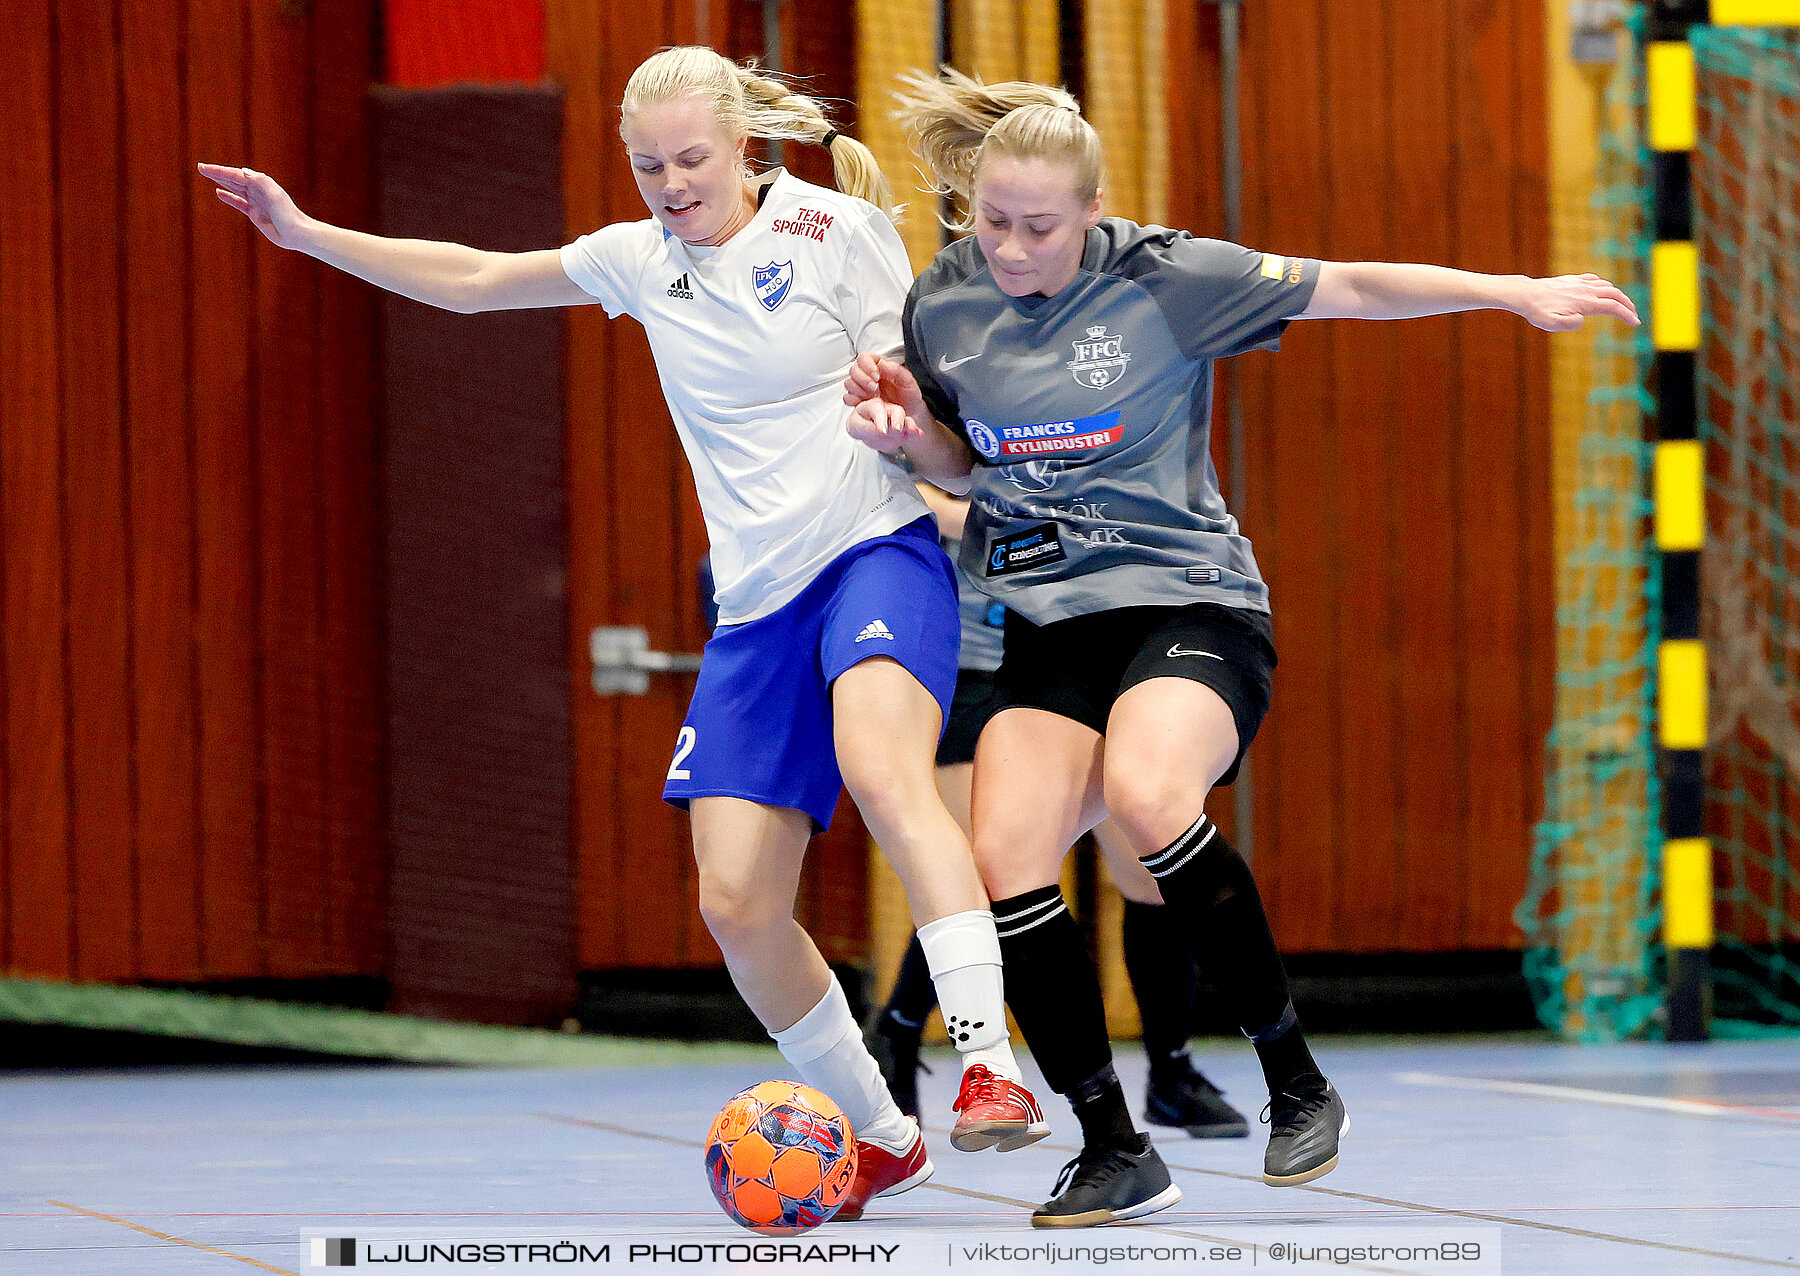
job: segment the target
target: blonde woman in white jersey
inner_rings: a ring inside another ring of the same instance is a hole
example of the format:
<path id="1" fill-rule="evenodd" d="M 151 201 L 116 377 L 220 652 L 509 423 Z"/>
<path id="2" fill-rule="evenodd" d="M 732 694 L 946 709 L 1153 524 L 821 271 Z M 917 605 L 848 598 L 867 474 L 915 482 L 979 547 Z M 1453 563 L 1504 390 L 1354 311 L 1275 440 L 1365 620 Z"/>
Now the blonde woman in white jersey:
<path id="1" fill-rule="evenodd" d="M 932 1171 L 916 1121 L 895 1108 L 836 981 L 793 915 L 802 855 L 846 784 L 902 881 L 966 1069 L 951 1143 L 961 1150 L 1022 1147 L 1049 1133 L 1034 1099 L 1022 1086 L 1004 1023 L 999 940 L 967 842 L 934 787 L 933 753 L 956 681 L 958 620 L 955 580 L 924 505 L 901 469 L 847 436 L 840 387 L 859 350 L 901 351 L 900 314 L 912 272 L 888 213 L 888 188 L 866 147 L 835 133 L 817 104 L 781 82 L 702 47 L 658 52 L 634 72 L 622 100 L 621 134 L 649 219 L 610 225 L 560 248 L 508 255 L 439 242 L 388 239 L 327 225 L 304 215 L 268 175 L 203 164 L 222 201 L 250 217 L 267 238 L 416 301 L 462 312 L 599 304 L 644 323 L 672 415 L 693 469 L 709 535 L 722 622 L 707 646 L 689 714 L 676 743 L 664 799 L 690 810 L 700 881 L 700 908 L 742 995 L 803 1079 L 837 1100 L 857 1132 L 860 1170 L 840 1218 L 859 1218 L 866 1201 L 923 1183 Z M 780 169 L 756 177 L 744 164 L 750 136 L 827 144 L 845 194 L 800 181 Z"/>

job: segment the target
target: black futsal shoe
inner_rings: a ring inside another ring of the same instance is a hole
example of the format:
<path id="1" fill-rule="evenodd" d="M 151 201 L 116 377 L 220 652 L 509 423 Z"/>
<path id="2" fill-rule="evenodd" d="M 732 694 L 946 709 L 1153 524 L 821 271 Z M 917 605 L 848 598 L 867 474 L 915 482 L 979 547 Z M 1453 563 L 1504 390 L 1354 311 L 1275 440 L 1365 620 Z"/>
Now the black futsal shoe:
<path id="1" fill-rule="evenodd" d="M 886 1013 L 882 1013 L 865 1028 L 865 1043 L 876 1060 L 888 1089 L 896 1104 L 904 1114 L 917 1118 L 919 1114 L 917 1079 L 919 1070 L 931 1071 L 919 1059 L 922 1029 L 908 1027 L 897 1023 Z"/>
<path id="2" fill-rule="evenodd" d="M 1032 1224 L 1038 1228 L 1097 1226 L 1141 1217 L 1172 1206 L 1181 1199 L 1181 1191 L 1172 1183 L 1166 1167 L 1146 1135 L 1134 1134 L 1129 1142 L 1086 1148 L 1064 1167 L 1053 1190 L 1056 1195 L 1033 1213 Z"/>
<path id="3" fill-rule="evenodd" d="M 1347 1112 L 1335 1089 L 1321 1078 L 1318 1086 L 1297 1085 L 1273 1098 L 1261 1117 L 1271 1125 L 1270 1141 L 1265 1155 L 1264 1182 L 1272 1186 L 1296 1186 L 1326 1175 L 1338 1165 L 1339 1140 L 1351 1128 Z"/>
<path id="4" fill-rule="evenodd" d="M 1245 1115 L 1226 1101 L 1221 1092 L 1183 1055 L 1176 1056 L 1178 1066 L 1166 1069 L 1153 1069 L 1148 1084 L 1144 1114 L 1147 1124 L 1183 1128 L 1193 1138 L 1243 1138 L 1248 1136 L 1248 1124 Z"/>

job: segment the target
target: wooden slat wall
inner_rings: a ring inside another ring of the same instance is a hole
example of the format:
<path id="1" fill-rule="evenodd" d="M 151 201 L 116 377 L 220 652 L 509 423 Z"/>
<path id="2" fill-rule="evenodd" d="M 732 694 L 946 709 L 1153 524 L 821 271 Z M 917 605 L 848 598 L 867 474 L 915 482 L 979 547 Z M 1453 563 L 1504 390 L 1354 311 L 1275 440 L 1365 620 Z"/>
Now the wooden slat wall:
<path id="1" fill-rule="evenodd" d="M 320 643 L 323 742 L 325 951 L 338 954 L 342 969 L 359 973 L 381 969 L 388 954 L 384 927 L 387 854 L 374 832 L 383 826 L 388 729 L 379 690 L 383 664 L 381 559 L 374 551 L 383 499 L 380 471 L 380 417 L 373 398 L 381 376 L 375 360 L 379 334 L 377 299 L 366 285 L 337 271 L 320 271 L 319 462 Z M 341 225 L 373 226 L 372 145 L 368 88 L 378 74 L 379 12 L 369 0 L 314 0 L 314 74 L 310 134 L 313 170 L 327 176 L 315 198 L 320 215 Z"/>
<path id="2" fill-rule="evenodd" d="M 568 375 L 571 663 L 574 689 L 578 950 L 583 969 L 719 966 L 723 960 L 700 920 L 687 818 L 657 800 L 693 680 L 658 679 L 650 696 L 597 698 L 588 687 L 587 634 L 600 624 L 642 625 L 657 650 L 698 651 L 706 636 L 694 575 L 707 543 L 687 465 L 657 389 L 649 350 L 640 327 L 629 319 L 610 323 L 597 306 L 569 311 Z M 662 45 L 701 41 L 741 58 L 761 52 L 760 6 L 744 0 L 698 7 L 686 0 L 605 0 L 600 4 L 548 0 L 546 18 L 549 75 L 565 88 L 564 190 L 570 238 L 611 221 L 640 219 L 647 214 L 619 147 L 617 104 L 632 69 Z M 866 935 L 864 833 L 847 802 L 829 834 L 813 843 L 799 913 L 830 960 L 859 960 Z M 846 15 L 823 0 L 803 0 L 784 9 L 784 65 L 801 74 L 822 73 L 816 91 L 848 96 L 853 80 Z M 810 180 L 829 180 L 823 152 L 789 143 L 788 158 Z M 710 26 L 702 33 L 694 25 L 703 11 Z"/>
<path id="3" fill-rule="evenodd" d="M 324 0 L 299 12 L 277 0 L 38 1 L 11 6 L 9 84 L 0 110 L 0 676 L 0 968 L 60 978 L 193 981 L 382 971 L 380 623 L 372 293 L 263 243 L 190 175 L 194 159 L 240 160 L 275 173 L 306 206 L 338 222 L 370 224 L 366 93 L 377 45 L 372 0 Z M 1258 869 L 1285 944 L 1296 951 L 1507 947 L 1538 791 L 1551 681 L 1545 339 L 1505 316 L 1480 315 L 1383 330 L 1342 323 L 1295 328 L 1282 355 L 1241 361 L 1252 440 L 1248 524 L 1276 593 L 1282 656 L 1276 709 L 1258 746 Z M 1276 251 L 1436 260 L 1477 269 L 1541 271 L 1547 254 L 1541 0 L 1386 0 L 1367 6 L 1275 0 L 1245 8 L 1246 242 Z M 581 964 L 588 967 L 716 964 L 698 917 L 684 820 L 653 801 L 686 694 L 602 701 L 585 691 L 585 632 L 595 623 L 645 623 L 658 647 L 693 651 L 705 637 L 691 575 L 706 542 L 683 459 L 656 394 L 642 333 L 589 309 L 570 316 L 571 662 L 575 678 Z M 548 63 L 568 92 L 564 179 L 571 234 L 643 211 L 617 148 L 615 102 L 632 67 L 660 44 L 703 38 L 740 55 L 756 51 L 755 5 L 553 1 L 546 10 Z M 1174 77 L 1172 222 L 1216 234 L 1217 39 L 1201 6 L 1171 5 L 1171 48 L 1193 52 L 1197 74 Z M 861 834 L 851 823 L 817 846 L 801 911 L 834 959 L 861 956 Z M 788 10 L 785 62 L 848 97 L 853 46 L 838 8 L 805 0 Z M 823 178 L 822 156 L 789 149 L 803 175 Z"/>
<path id="4" fill-rule="evenodd" d="M 0 665 L 5 675 L 0 723 L 0 968 L 12 973 L 106 981 L 199 981 L 381 973 L 380 760 L 372 293 L 267 245 L 192 173 L 196 159 L 246 163 L 275 173 L 303 204 L 337 221 L 368 224 L 366 95 L 376 49 L 373 0 L 324 0 L 300 10 L 276 0 L 38 0 L 8 6 L 9 84 L 0 112 L 7 139 L 0 181 Z"/>
<path id="5" fill-rule="evenodd" d="M 1510 914 L 1523 889 L 1532 820 L 1537 819 L 1553 674 L 1546 338 L 1508 315 L 1484 314 L 1387 326 L 1339 322 L 1291 328 L 1281 353 L 1240 359 L 1249 439 L 1247 527 L 1273 591 L 1280 661 L 1274 710 L 1256 745 L 1256 869 L 1283 945 L 1291 951 L 1434 951 L 1518 946 Z M 1379 0 L 1355 6 L 1308 0 L 1243 5 L 1244 241 L 1258 249 L 1339 259 L 1424 260 L 1483 271 L 1545 273 L 1548 253 L 1542 0 Z M 1223 233 L 1217 190 L 1217 31 L 1207 6 L 1171 6 L 1171 50 L 1193 49 L 1200 72 L 1172 78 L 1171 222 L 1206 234 Z"/>
<path id="6" fill-rule="evenodd" d="M 69 840 L 67 664 L 62 640 L 67 585 L 61 510 L 62 447 L 55 210 L 54 51 L 48 5 L 18 5 L 9 35 L 13 73 L 10 91 L 0 95 L 0 125 L 8 144 L 0 148 L 0 367 L 0 569 L 4 573 L 3 658 L 5 710 L 4 819 L 0 824 L 5 882 L 5 965 L 54 977 L 69 977 L 75 966 L 72 920 L 73 877 Z"/>

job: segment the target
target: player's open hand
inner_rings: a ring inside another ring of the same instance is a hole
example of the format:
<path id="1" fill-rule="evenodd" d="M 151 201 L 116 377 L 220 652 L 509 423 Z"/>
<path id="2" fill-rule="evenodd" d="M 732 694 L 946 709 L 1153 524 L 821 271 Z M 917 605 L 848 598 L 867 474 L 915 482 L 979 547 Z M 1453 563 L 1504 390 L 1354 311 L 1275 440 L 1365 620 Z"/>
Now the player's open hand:
<path id="1" fill-rule="evenodd" d="M 909 442 L 923 437 L 923 431 L 914 419 L 899 405 L 871 397 L 857 404 L 850 415 L 847 427 L 850 436 L 882 453 L 891 453 L 903 447 Z"/>
<path id="2" fill-rule="evenodd" d="M 1623 291 L 1610 282 L 1593 273 L 1528 280 L 1519 313 L 1536 327 L 1553 333 L 1579 330 L 1588 316 L 1603 315 L 1614 317 L 1635 328 L 1640 322 L 1634 303 Z"/>
<path id="3" fill-rule="evenodd" d="M 198 170 L 217 186 L 215 193 L 222 202 L 242 213 L 273 243 L 282 248 L 297 248 L 297 235 L 306 218 L 282 187 L 267 175 L 254 170 L 201 163 Z"/>

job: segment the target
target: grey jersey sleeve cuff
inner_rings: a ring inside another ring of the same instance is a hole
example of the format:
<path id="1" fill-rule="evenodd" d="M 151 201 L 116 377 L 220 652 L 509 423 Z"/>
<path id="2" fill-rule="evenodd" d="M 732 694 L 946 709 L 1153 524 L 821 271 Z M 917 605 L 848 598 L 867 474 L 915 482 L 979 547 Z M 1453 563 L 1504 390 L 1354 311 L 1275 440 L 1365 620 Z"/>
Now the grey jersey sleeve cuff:
<path id="1" fill-rule="evenodd" d="M 1146 288 L 1160 307 L 1185 356 L 1195 359 L 1221 358 L 1250 350 L 1277 348 L 1287 323 L 1306 309 L 1319 279 L 1320 260 L 1257 251 L 1224 241 L 1195 238 L 1184 233 L 1147 228 L 1127 256 L 1124 273 Z"/>

